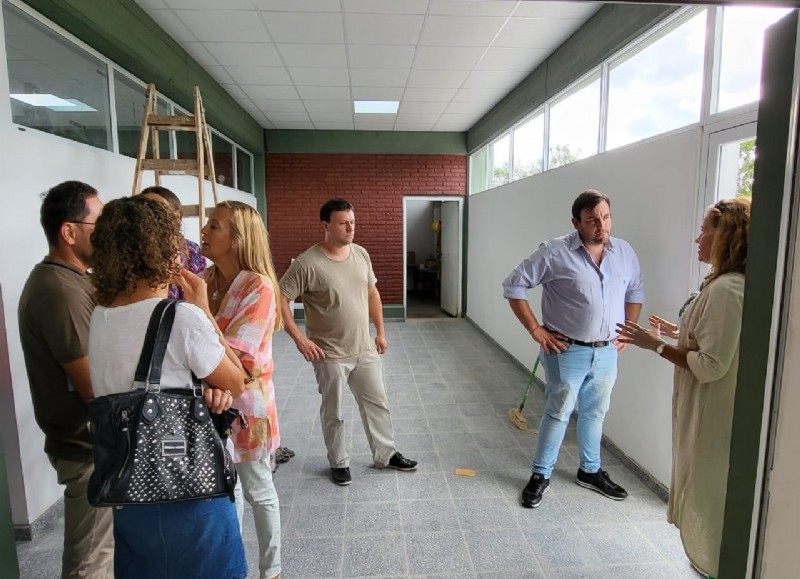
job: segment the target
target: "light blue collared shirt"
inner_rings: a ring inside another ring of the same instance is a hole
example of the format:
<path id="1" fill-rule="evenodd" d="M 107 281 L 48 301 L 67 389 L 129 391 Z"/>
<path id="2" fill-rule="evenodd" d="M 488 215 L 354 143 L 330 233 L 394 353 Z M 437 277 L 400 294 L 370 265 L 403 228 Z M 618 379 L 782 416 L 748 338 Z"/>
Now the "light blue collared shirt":
<path id="1" fill-rule="evenodd" d="M 518 265 L 503 282 L 504 297 L 514 299 L 526 299 L 528 289 L 543 285 L 541 324 L 570 338 L 586 342 L 613 340 L 617 335 L 616 324 L 625 321 L 625 303 L 644 303 L 643 280 L 637 256 L 630 244 L 621 239 L 609 237 L 600 266 L 596 265 L 581 241 L 577 230 L 567 235 L 543 242 L 536 251 Z"/>

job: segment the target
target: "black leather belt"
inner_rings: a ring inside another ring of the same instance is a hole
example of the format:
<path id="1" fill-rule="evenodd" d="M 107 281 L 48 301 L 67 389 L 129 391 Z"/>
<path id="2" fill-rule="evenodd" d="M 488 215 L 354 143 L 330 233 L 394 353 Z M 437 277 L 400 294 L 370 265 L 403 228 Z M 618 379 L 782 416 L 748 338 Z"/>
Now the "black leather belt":
<path id="1" fill-rule="evenodd" d="M 586 347 L 599 348 L 607 347 L 611 342 L 609 341 L 604 341 L 586 342 L 575 339 L 567 338 L 565 341 L 570 344 L 572 344 Z"/>

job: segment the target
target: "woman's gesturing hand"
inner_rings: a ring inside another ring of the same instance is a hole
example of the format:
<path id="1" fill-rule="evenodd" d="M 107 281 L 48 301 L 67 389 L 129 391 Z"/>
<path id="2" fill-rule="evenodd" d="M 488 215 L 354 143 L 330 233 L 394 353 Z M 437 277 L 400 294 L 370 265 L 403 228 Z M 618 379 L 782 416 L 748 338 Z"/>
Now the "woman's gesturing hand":
<path id="1" fill-rule="evenodd" d="M 679 334 L 677 325 L 665 319 L 655 315 L 651 315 L 648 320 L 651 327 L 658 335 L 662 335 L 673 339 L 677 339 Z"/>
<path id="2" fill-rule="evenodd" d="M 209 308 L 206 283 L 204 279 L 185 269 L 180 270 L 181 279 L 177 281 L 184 292 L 184 299 L 188 302 L 198 307 L 204 311 L 208 311 Z"/>
<path id="3" fill-rule="evenodd" d="M 627 320 L 624 324 L 617 324 L 619 332 L 618 340 L 622 342 L 632 344 L 641 348 L 651 350 L 655 350 L 660 344 L 665 343 L 661 337 L 653 330 L 648 330 L 634 322 Z"/>

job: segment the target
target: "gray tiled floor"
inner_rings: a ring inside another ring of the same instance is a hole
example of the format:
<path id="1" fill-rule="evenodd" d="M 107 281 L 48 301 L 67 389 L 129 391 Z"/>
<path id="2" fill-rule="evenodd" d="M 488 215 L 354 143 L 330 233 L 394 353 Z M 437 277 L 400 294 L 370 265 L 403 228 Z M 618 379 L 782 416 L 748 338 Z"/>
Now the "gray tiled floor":
<path id="1" fill-rule="evenodd" d="M 611 455 L 604 456 L 604 465 L 616 480 L 624 482 L 631 496 L 619 504 L 573 484 L 577 463 L 574 429 L 569 429 L 549 493 L 536 511 L 521 508 L 518 497 L 529 476 L 529 463 L 536 441 L 535 428 L 544 402 L 539 390 L 531 392 L 525 411 L 531 429 L 523 432 L 509 425 L 506 410 L 518 404 L 528 378 L 469 324 L 459 319 L 386 324 L 390 348 L 384 359 L 386 379 L 399 451 L 421 463 L 417 472 L 405 473 L 374 468 L 355 404 L 348 396 L 348 442 L 352 455 L 353 484 L 347 488 L 332 485 L 318 422 L 318 396 L 313 373 L 284 332 L 276 336 L 274 347 L 277 392 L 283 444 L 293 449 L 297 455 L 275 473 L 282 511 L 284 577 L 404 577 L 596 579 L 698 579 L 685 558 L 676 529 L 665 522 L 665 504 L 638 481 Z M 57 577 L 61 526 L 56 524 L 33 542 L 17 544 L 24 579 Z M 247 512 L 244 535 L 253 579 L 257 577 L 255 529 Z M 455 468 L 474 468 L 475 478 L 457 477 Z"/>

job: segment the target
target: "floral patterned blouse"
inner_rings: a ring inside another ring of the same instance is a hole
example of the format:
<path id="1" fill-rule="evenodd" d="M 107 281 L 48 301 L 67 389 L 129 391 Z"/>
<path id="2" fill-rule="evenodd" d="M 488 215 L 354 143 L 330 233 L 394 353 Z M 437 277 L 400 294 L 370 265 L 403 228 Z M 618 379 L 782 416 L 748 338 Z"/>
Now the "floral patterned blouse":
<path id="1" fill-rule="evenodd" d="M 248 384 L 244 393 L 235 400 L 233 405 L 244 414 L 248 422 L 248 428 L 242 429 L 238 421 L 234 425 L 232 438 L 235 450 L 234 461 L 238 463 L 269 458 L 280 445 L 280 438 L 273 378 L 274 368 L 272 353 L 272 336 L 278 305 L 272 284 L 267 278 L 253 272 L 243 270 L 235 278 L 220 305 L 216 320 L 229 345 L 235 350 L 245 368 L 254 379 Z"/>
<path id="2" fill-rule="evenodd" d="M 185 239 L 186 247 L 186 253 L 182 256 L 183 260 L 183 267 L 193 273 L 199 275 L 206 269 L 206 259 L 202 256 L 200 246 L 195 242 Z M 169 290 L 169 299 L 184 299 L 183 291 L 178 285 L 170 285 Z"/>

